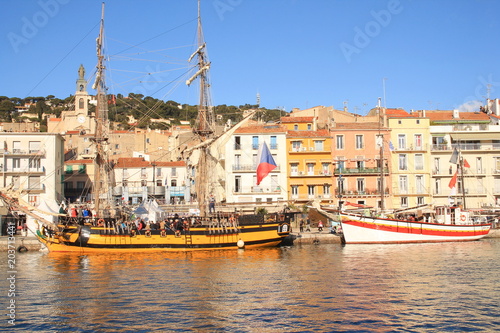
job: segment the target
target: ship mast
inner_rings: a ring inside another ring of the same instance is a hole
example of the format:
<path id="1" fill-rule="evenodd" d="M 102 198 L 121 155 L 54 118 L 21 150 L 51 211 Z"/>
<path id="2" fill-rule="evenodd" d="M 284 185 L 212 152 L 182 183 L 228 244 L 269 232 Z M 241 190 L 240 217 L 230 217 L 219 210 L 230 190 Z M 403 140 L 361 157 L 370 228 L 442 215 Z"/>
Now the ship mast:
<path id="1" fill-rule="evenodd" d="M 95 145 L 95 151 L 96 155 L 94 161 L 94 187 L 93 192 L 94 198 L 95 210 L 97 217 L 103 217 L 102 210 L 106 208 L 105 204 L 111 202 L 112 198 L 112 182 L 113 178 L 111 175 L 112 169 L 110 165 L 108 157 L 109 133 L 108 108 L 105 80 L 105 71 L 103 45 L 104 39 L 104 3 L 102 3 L 102 11 L 99 35 L 96 41 L 97 45 L 97 56 L 98 62 L 96 68 L 96 78 L 92 89 L 97 89 L 97 104 L 95 114 L 96 127 L 95 132 L 95 136 L 91 139 Z M 103 191 L 106 194 L 102 195 Z"/>
<path id="2" fill-rule="evenodd" d="M 380 145 L 379 150 L 380 148 L 379 156 L 380 154 L 380 195 L 381 193 L 380 200 L 380 206 L 382 213 L 385 209 L 385 205 L 384 180 L 384 145 L 383 134 L 382 136 L 381 131 L 382 121 L 383 119 L 381 111 L 380 98 L 378 100 L 379 126 L 379 135 Z"/>
<path id="3" fill-rule="evenodd" d="M 206 46 L 203 35 L 201 20 L 200 0 L 198 0 L 198 25 L 197 29 L 198 41 L 198 49 L 190 56 L 189 61 L 196 57 L 198 62 L 197 65 L 198 71 L 185 83 L 189 86 L 195 79 L 199 78 L 199 95 L 198 116 L 193 130 L 201 142 L 211 139 L 214 135 L 215 131 L 214 111 L 211 104 L 209 79 L 208 74 L 210 67 L 210 63 L 206 54 Z M 210 145 L 199 148 L 199 159 L 196 168 L 196 192 L 201 216 L 206 216 L 207 205 L 208 197 L 211 191 L 209 187 L 212 185 L 209 172 L 213 173 L 215 169 L 215 165 L 209 154 Z"/>

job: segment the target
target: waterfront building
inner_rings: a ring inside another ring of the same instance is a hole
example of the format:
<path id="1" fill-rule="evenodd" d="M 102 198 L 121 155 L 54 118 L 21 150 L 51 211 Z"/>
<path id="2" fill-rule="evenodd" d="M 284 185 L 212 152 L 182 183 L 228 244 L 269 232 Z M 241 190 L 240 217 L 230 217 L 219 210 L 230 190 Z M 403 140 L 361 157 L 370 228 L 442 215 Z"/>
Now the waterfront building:
<path id="1" fill-rule="evenodd" d="M 432 175 L 432 191 L 434 203 L 438 205 L 447 204 L 460 204 L 470 208 L 487 208 L 500 204 L 500 126 L 492 123 L 491 116 L 495 117 L 494 112 L 490 115 L 483 111 L 471 112 L 461 112 L 457 110 L 438 110 L 432 111 L 424 110 L 417 113 L 430 118 L 430 133 L 432 137 L 431 155 Z M 457 171 L 457 163 L 449 162 L 455 149 L 459 152 L 464 161 L 463 177 L 457 177 L 456 190 L 452 190 L 449 186 L 451 180 Z"/>
<path id="2" fill-rule="evenodd" d="M 39 133 L 16 133 L 4 132 L 0 141 L 0 187 L 10 189 L 15 191 L 19 191 L 21 199 L 36 207 L 43 201 L 52 202 L 56 201 L 60 202 L 64 197 L 62 181 L 63 159 L 64 155 L 63 144 L 63 139 L 59 134 Z"/>
<path id="3" fill-rule="evenodd" d="M 286 190 L 287 186 L 286 165 L 287 158 L 286 143 L 286 129 L 279 124 L 254 124 L 237 129 L 225 145 L 225 191 L 227 203 L 244 203 L 276 205 L 282 205 L 287 199 L 287 194 Z M 266 176 L 258 186 L 257 181 L 256 172 L 258 164 L 257 157 L 259 148 L 265 141 L 277 165 L 278 166 Z"/>
<path id="4" fill-rule="evenodd" d="M 321 129 L 317 122 L 317 117 L 313 116 L 292 116 L 288 117 L 282 117 L 281 122 L 287 128 L 286 137 L 286 150 L 288 154 L 287 168 L 288 172 L 288 199 L 296 203 L 305 204 L 310 201 L 315 200 L 325 203 L 331 203 L 334 197 L 332 183 L 333 177 L 331 141 L 330 133 L 326 128 L 326 122 Z"/>
<path id="5" fill-rule="evenodd" d="M 391 176 L 390 189 L 392 201 L 392 207 L 398 209 L 402 209 L 419 206 L 432 203 L 431 178 L 431 172 L 430 145 L 428 144 L 431 140 L 429 129 L 429 118 L 415 114 L 410 114 L 402 109 L 384 109 L 384 117 L 386 125 L 390 132 L 389 151 L 388 156 L 391 160 Z"/>
<path id="6" fill-rule="evenodd" d="M 391 192 L 389 173 L 390 167 L 392 162 L 386 144 L 384 144 L 383 162 L 381 162 L 381 143 L 387 142 L 390 133 L 388 129 L 382 126 L 381 120 L 374 122 L 360 122 L 332 123 L 330 130 L 332 138 L 332 154 L 335 173 L 334 175 L 335 193 L 339 205 L 352 203 L 358 205 L 366 205 L 371 207 L 382 208 L 382 194 L 384 199 L 384 209 L 392 208 L 392 203 L 389 199 Z M 377 121 L 380 117 L 369 117 Z M 346 208 L 355 208 L 351 206 Z"/>
<path id="7" fill-rule="evenodd" d="M 142 157 L 134 158 L 119 158 L 114 168 L 116 186 L 114 190 L 114 196 L 124 204 L 136 204 L 147 200 L 153 198 L 161 204 L 179 204 L 191 201 L 191 189 L 188 177 L 186 165 L 184 161 L 165 162 L 159 161 L 149 161 Z"/>

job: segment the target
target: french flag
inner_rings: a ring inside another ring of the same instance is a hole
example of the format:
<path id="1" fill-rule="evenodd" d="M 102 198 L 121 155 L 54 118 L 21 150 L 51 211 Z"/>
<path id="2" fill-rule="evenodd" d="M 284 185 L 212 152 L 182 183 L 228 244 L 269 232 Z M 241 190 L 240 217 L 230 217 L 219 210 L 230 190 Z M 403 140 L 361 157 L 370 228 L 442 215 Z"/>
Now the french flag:
<path id="1" fill-rule="evenodd" d="M 264 178 L 273 170 L 277 167 L 276 163 L 273 158 L 267 146 L 265 141 L 260 147 L 258 152 L 258 156 L 257 177 L 257 185 L 259 185 L 263 178 Z"/>

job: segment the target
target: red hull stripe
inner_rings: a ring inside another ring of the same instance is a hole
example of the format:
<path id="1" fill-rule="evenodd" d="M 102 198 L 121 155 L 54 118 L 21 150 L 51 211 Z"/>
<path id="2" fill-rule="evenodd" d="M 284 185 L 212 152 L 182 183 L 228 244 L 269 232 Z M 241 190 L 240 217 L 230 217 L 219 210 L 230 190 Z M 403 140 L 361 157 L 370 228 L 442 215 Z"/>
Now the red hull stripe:
<path id="1" fill-rule="evenodd" d="M 478 225 L 461 225 L 455 227 L 466 227 L 471 230 L 454 230 L 436 229 L 428 228 L 425 224 L 421 224 L 421 228 L 415 227 L 408 227 L 406 222 L 404 226 L 400 225 L 396 225 L 381 224 L 365 222 L 354 220 L 345 220 L 341 223 L 364 228 L 399 233 L 418 234 L 439 236 L 460 237 L 472 236 L 485 235 L 489 233 L 489 228 L 482 228 Z"/>

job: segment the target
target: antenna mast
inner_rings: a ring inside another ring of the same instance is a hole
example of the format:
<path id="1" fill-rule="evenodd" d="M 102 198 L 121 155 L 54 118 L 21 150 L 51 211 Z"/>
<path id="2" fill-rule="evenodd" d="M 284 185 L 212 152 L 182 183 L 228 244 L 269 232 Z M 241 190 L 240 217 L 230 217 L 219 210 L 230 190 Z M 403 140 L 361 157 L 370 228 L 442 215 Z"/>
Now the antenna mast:
<path id="1" fill-rule="evenodd" d="M 382 120 L 381 105 L 381 98 L 378 98 L 378 106 L 379 122 L 379 126 L 380 154 L 379 152 L 380 158 L 380 194 L 381 194 L 380 198 L 381 198 L 380 206 L 382 213 L 385 209 L 385 205 L 384 180 L 384 141 L 383 136 L 381 133 Z"/>

